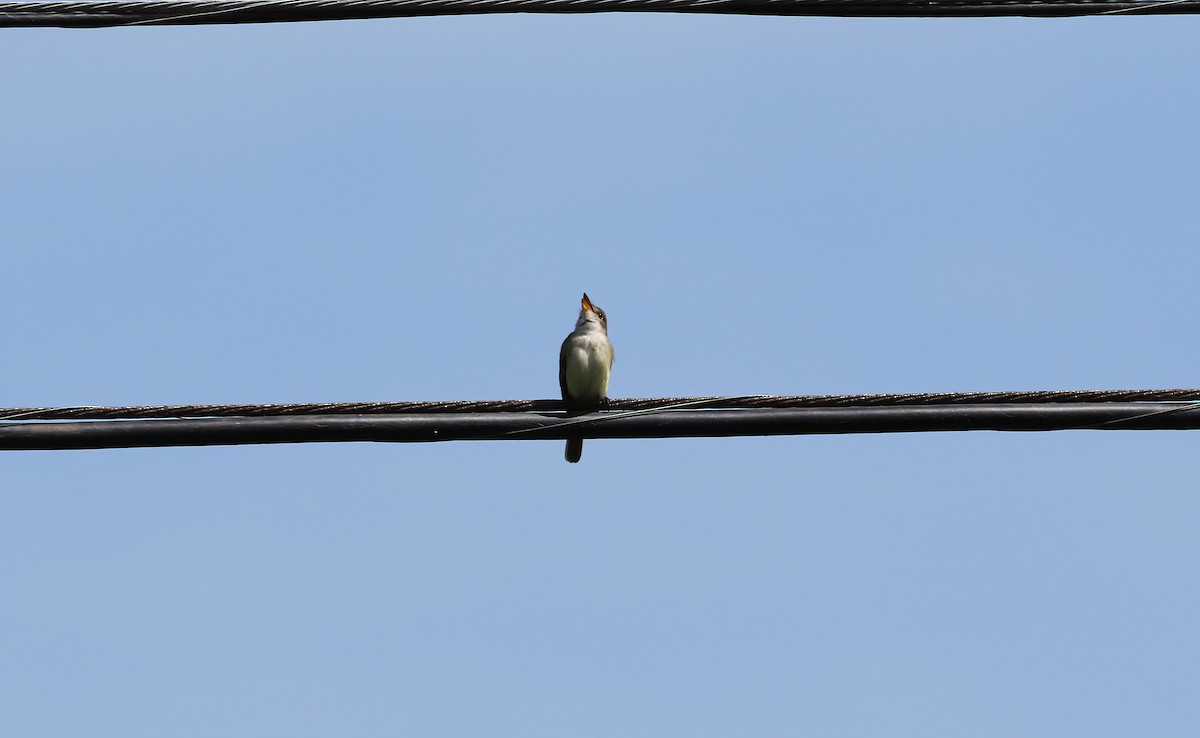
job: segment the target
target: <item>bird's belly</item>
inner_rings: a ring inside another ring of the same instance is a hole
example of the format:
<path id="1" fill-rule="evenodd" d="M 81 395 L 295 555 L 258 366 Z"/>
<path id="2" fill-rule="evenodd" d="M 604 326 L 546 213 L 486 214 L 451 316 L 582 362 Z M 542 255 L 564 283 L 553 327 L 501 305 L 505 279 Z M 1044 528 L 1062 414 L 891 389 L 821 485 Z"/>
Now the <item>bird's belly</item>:
<path id="1" fill-rule="evenodd" d="M 565 370 L 565 377 L 568 395 L 573 399 L 582 401 L 599 400 L 606 397 L 610 368 L 605 356 L 597 346 L 574 346 L 567 358 Z"/>

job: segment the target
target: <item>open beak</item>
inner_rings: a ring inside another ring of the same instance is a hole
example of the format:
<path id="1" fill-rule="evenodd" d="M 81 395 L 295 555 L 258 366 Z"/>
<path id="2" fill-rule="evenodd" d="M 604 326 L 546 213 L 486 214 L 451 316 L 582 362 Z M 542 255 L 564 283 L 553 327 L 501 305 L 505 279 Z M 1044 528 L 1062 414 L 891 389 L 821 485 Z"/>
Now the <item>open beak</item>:
<path id="1" fill-rule="evenodd" d="M 581 305 L 583 309 L 589 312 L 595 312 L 595 309 L 586 293 L 584 293 L 581 301 Z"/>

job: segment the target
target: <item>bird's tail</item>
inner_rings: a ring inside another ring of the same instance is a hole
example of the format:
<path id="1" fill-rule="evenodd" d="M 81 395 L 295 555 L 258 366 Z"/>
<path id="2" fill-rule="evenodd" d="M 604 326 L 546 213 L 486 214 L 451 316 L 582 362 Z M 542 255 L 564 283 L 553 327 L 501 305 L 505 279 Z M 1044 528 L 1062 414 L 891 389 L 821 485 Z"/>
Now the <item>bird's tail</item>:
<path id="1" fill-rule="evenodd" d="M 571 438 L 566 441 L 565 454 L 566 461 L 573 463 L 579 462 L 582 454 L 583 442 L 583 438 Z"/>

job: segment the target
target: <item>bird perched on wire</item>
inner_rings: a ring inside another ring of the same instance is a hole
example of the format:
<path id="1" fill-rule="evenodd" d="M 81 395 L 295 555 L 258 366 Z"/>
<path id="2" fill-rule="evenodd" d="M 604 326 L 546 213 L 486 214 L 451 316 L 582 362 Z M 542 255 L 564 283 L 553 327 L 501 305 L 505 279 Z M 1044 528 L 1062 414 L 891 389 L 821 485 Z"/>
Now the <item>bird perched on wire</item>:
<path id="1" fill-rule="evenodd" d="M 614 354 L 613 346 L 607 335 L 607 318 L 605 312 L 590 301 L 585 292 L 581 301 L 581 310 L 574 330 L 564 341 L 560 349 L 559 380 L 562 398 L 570 408 L 598 407 L 607 400 L 607 390 Z M 566 441 L 565 457 L 568 462 L 577 463 L 581 458 L 583 438 L 571 438 Z"/>

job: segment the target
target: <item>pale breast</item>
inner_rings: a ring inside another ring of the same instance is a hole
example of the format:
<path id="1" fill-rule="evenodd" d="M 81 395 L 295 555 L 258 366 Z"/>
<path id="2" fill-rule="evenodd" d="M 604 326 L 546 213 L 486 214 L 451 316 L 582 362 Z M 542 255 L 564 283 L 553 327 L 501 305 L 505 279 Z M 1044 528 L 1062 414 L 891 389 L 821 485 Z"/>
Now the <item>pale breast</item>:
<path id="1" fill-rule="evenodd" d="M 567 350 L 565 372 L 565 378 L 568 394 L 576 400 L 597 400 L 606 397 L 611 363 L 611 352 L 603 337 L 585 335 L 572 337 Z"/>

